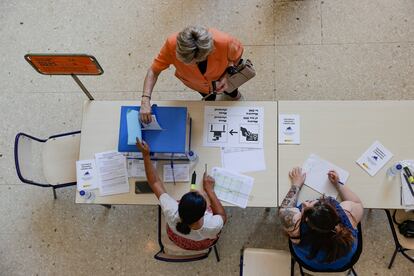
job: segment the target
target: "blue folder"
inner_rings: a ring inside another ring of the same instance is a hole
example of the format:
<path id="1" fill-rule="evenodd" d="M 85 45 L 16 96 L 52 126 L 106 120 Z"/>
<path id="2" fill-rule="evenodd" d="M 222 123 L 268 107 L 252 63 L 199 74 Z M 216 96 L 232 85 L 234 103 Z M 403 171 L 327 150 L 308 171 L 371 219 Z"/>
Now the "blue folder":
<path id="1" fill-rule="evenodd" d="M 187 147 L 187 107 L 160 107 L 156 106 L 156 111 L 155 113 L 158 121 L 163 130 L 142 130 L 142 139 L 149 144 L 152 153 L 184 153 L 188 150 Z M 140 107 L 136 106 L 122 106 L 120 114 L 120 126 L 119 133 L 118 152 L 137 152 L 138 150 L 135 145 L 128 145 L 127 111 L 132 109 L 139 111 Z"/>

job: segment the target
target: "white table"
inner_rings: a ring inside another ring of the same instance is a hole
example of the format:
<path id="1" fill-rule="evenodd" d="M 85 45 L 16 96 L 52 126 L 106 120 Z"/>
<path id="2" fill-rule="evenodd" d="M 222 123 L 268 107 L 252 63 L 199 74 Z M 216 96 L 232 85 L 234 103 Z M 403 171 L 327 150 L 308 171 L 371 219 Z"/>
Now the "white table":
<path id="1" fill-rule="evenodd" d="M 153 101 L 160 106 L 182 106 L 187 107 L 192 120 L 191 148 L 198 154 L 199 159 L 191 171 L 195 170 L 197 174 L 197 183 L 200 190 L 202 186 L 202 177 L 204 170 L 204 164 L 207 163 L 210 169 L 215 166 L 221 166 L 221 154 L 219 148 L 203 147 L 203 133 L 204 105 L 219 106 L 253 106 L 264 107 L 264 143 L 266 167 L 266 171 L 248 173 L 246 174 L 255 178 L 254 186 L 248 203 L 248 207 L 277 207 L 277 102 L 213 102 L 191 101 Z M 85 101 L 83 108 L 83 114 L 80 151 L 80 160 L 93 158 L 95 153 L 113 150 L 117 150 L 119 130 L 121 106 L 139 106 L 139 101 Z M 134 194 L 134 179 L 130 179 L 130 193 L 102 197 L 97 196 L 94 203 L 101 204 L 159 204 L 154 194 Z M 189 183 L 182 183 L 172 184 L 165 184 L 167 190 L 174 198 L 178 199 L 185 193 L 189 191 Z M 84 203 L 77 193 L 76 203 Z M 160 166 L 163 162 L 158 162 L 159 173 L 161 173 Z"/>
<path id="2" fill-rule="evenodd" d="M 346 184 L 361 198 L 365 208 L 402 208 L 400 201 L 400 176 L 396 177 L 391 181 L 386 178 L 386 169 L 397 161 L 414 158 L 414 131 L 412 117 L 414 101 L 279 101 L 278 108 L 280 114 L 299 114 L 301 126 L 301 145 L 279 145 L 279 168 L 278 191 L 280 204 L 291 186 L 288 177 L 289 170 L 295 166 L 301 166 L 312 152 L 348 171 L 350 176 Z M 364 153 L 375 140 L 379 141 L 395 155 L 374 177 L 370 176 L 357 165 L 355 161 Z M 320 195 L 307 187 L 303 187 L 300 199 L 307 199 L 319 197 Z"/>

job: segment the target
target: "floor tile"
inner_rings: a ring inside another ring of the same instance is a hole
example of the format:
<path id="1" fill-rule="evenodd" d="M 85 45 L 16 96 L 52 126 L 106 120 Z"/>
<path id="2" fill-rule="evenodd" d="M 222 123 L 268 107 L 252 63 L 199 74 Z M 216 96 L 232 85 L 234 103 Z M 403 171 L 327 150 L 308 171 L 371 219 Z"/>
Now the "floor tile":
<path id="1" fill-rule="evenodd" d="M 47 235 L 39 236 L 35 234 L 31 235 L 12 233 L 8 234 L 0 234 L 0 275 L 59 275 L 59 265 L 56 260 L 56 252 L 58 252 L 58 239 L 57 235 Z"/>
<path id="2" fill-rule="evenodd" d="M 414 24 L 414 7 L 411 0 L 400 0 L 390 1 L 386 0 L 370 1 L 349 0 L 345 1 L 339 0 L 329 0 L 325 1 L 321 1 L 323 36 L 323 43 L 353 43 L 376 42 L 405 42 L 414 40 L 414 30 L 412 27 Z"/>
<path id="3" fill-rule="evenodd" d="M 359 45 L 327 45 L 319 46 L 315 45 L 297 46 L 277 46 L 275 62 L 276 72 L 275 82 L 277 99 L 292 100 L 296 99 L 301 100 L 342 100 L 347 99 L 351 100 L 392 99 L 401 99 L 402 86 L 406 77 L 405 73 L 408 67 L 407 59 L 408 51 L 407 45 L 397 44 L 363 44 Z"/>
<path id="4" fill-rule="evenodd" d="M 321 44 L 321 25 L 320 4 L 320 0 L 312 0 L 308 1 L 276 1 L 274 10 L 275 24 L 275 45 L 301 44 Z"/>
<path id="5" fill-rule="evenodd" d="M 183 7 L 184 25 L 190 25 L 201 24 L 210 27 L 214 27 L 220 30 L 228 33 L 239 39 L 245 45 L 274 45 L 273 1 L 269 0 L 240 1 L 236 0 L 222 1 L 204 1 L 198 0 L 194 1 L 186 0 L 183 3 Z"/>

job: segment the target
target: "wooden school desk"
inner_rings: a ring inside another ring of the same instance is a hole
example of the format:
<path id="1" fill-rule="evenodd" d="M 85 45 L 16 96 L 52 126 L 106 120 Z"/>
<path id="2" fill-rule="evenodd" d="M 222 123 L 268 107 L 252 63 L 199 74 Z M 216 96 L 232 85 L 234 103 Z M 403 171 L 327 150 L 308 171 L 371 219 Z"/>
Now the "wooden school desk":
<path id="1" fill-rule="evenodd" d="M 387 179 L 386 173 L 387 168 L 399 160 L 414 159 L 414 134 L 412 110 L 414 105 L 414 101 L 278 101 L 279 114 L 300 114 L 301 140 L 301 145 L 279 145 L 278 173 L 279 203 L 280 205 L 290 187 L 288 175 L 289 170 L 296 166 L 301 166 L 311 153 L 315 154 L 331 162 L 348 171 L 350 175 L 346 183 L 361 199 L 365 208 L 403 208 L 400 203 L 400 176 L 394 177 L 393 181 Z M 393 153 L 393 157 L 373 178 L 356 164 L 356 160 L 368 149 L 376 139 Z M 316 198 L 321 196 L 305 186 L 302 190 L 300 199 Z"/>
<path id="2" fill-rule="evenodd" d="M 203 147 L 203 134 L 204 106 L 251 106 L 264 107 L 264 142 L 266 170 L 246 174 L 255 178 L 253 189 L 248 203 L 248 207 L 277 207 L 277 102 L 213 102 L 191 101 L 153 101 L 159 106 L 182 106 L 187 107 L 192 120 L 191 148 L 198 154 L 199 161 L 190 169 L 190 176 L 194 169 L 197 174 L 197 185 L 201 190 L 202 184 L 202 177 L 204 170 L 204 163 L 208 164 L 209 172 L 213 166 L 221 166 L 221 157 L 220 148 Z M 119 130 L 121 106 L 138 106 L 140 101 L 85 101 L 83 108 L 83 116 L 81 133 L 80 160 L 92 159 L 96 153 L 112 150 L 117 150 Z M 94 192 L 97 196 L 94 202 L 96 204 L 159 204 L 154 194 L 143 194 L 135 195 L 134 186 L 135 179 L 130 179 L 130 193 L 100 197 L 98 191 Z M 169 182 L 165 184 L 168 193 L 178 199 L 191 188 L 189 182 L 173 184 Z M 77 192 L 76 203 L 84 203 Z M 157 165 L 160 174 L 162 164 L 160 160 Z"/>

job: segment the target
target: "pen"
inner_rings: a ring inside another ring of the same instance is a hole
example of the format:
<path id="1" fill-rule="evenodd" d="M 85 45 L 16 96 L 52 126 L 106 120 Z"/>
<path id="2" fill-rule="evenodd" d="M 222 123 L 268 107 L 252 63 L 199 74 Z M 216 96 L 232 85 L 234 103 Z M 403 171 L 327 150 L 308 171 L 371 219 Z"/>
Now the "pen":
<path id="1" fill-rule="evenodd" d="M 341 185 L 344 185 L 344 183 L 340 181 L 337 182 Z"/>
<path id="2" fill-rule="evenodd" d="M 190 188 L 190 190 L 196 190 L 196 183 L 195 185 L 196 181 L 196 171 L 194 171 L 192 175 L 191 183 Z"/>

